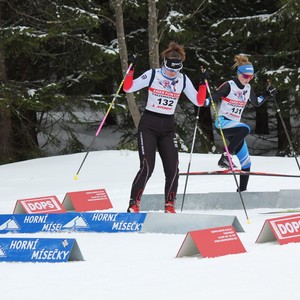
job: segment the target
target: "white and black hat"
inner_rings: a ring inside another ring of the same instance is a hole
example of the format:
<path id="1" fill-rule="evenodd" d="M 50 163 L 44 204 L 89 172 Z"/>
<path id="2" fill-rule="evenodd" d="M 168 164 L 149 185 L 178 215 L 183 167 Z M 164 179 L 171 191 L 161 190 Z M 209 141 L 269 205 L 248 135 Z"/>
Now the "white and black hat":
<path id="1" fill-rule="evenodd" d="M 183 60 L 178 59 L 164 58 L 164 66 L 168 69 L 178 70 L 178 71 L 182 69 L 183 66 L 182 61 Z"/>

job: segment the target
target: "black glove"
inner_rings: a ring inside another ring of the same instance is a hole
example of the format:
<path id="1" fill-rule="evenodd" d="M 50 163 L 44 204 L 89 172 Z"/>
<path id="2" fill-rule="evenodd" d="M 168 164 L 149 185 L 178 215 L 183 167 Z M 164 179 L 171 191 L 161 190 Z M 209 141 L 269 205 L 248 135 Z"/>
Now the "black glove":
<path id="1" fill-rule="evenodd" d="M 201 65 L 200 70 L 199 82 L 200 86 L 202 84 L 204 84 L 205 80 L 208 80 L 210 78 L 208 73 L 204 67 L 202 66 Z"/>
<path id="2" fill-rule="evenodd" d="M 131 69 L 132 70 L 134 70 L 138 62 L 139 56 L 138 58 L 138 54 L 134 54 L 130 56 L 129 55 L 128 61 L 128 65 L 132 64 Z"/>
<path id="3" fill-rule="evenodd" d="M 278 92 L 276 88 L 272 85 L 268 86 L 270 87 L 267 87 L 266 91 L 268 95 L 272 96 L 277 94 Z"/>
<path id="4" fill-rule="evenodd" d="M 267 80 L 266 83 L 266 88 L 265 93 L 264 91 L 265 96 L 272 96 L 277 94 L 278 93 L 276 88 L 271 84 L 270 80 Z"/>

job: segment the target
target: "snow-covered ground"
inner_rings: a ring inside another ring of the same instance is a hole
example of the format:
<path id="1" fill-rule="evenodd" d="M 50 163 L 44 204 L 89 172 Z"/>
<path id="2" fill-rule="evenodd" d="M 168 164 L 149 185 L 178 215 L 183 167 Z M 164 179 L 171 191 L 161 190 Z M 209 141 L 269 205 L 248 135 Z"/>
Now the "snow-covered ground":
<path id="1" fill-rule="evenodd" d="M 244 212 L 240 210 L 193 211 L 188 213 L 232 215 L 237 217 L 245 231 L 238 234 L 248 253 L 229 255 L 211 259 L 196 257 L 175 258 L 185 236 L 184 234 L 125 233 L 55 233 L 13 234 L 22 237 L 61 237 L 76 238 L 85 261 L 52 264 L 48 263 L 0 263 L 1 279 L 0 283 L 1 299 L 17 300 L 90 299 L 168 299 L 172 300 L 193 299 L 244 299 L 299 299 L 298 287 L 300 263 L 298 242 L 281 246 L 276 242 L 257 244 L 255 242 L 266 219 L 278 216 L 260 214 L 271 209 L 248 209 L 251 224 L 247 224 Z M 55 195 L 62 201 L 67 192 L 92 189 L 105 188 L 113 205 L 109 211 L 124 212 L 127 208 L 131 184 L 139 165 L 137 152 L 129 151 L 96 151 L 89 154 L 76 182 L 74 178 L 85 153 L 31 160 L 0 166 L 0 213 L 11 214 L 18 199 Z M 187 193 L 218 192 L 232 192 L 236 190 L 235 182 L 232 176 L 189 176 Z M 292 174 L 300 174 L 294 158 L 270 157 L 252 157 L 253 166 L 252 170 Z M 254 176 L 250 179 L 248 191 L 278 191 L 282 189 L 300 189 L 299 178 L 264 177 Z M 194 154 L 192 158 L 191 171 L 214 170 L 220 155 Z M 164 179 L 161 162 L 158 156 L 155 170 L 145 190 L 145 194 L 163 194 Z M 180 171 L 186 171 L 190 157 L 189 153 L 180 153 Z M 181 176 L 178 193 L 183 193 L 185 178 Z M 0 237 L 12 237 L 11 233 Z"/>

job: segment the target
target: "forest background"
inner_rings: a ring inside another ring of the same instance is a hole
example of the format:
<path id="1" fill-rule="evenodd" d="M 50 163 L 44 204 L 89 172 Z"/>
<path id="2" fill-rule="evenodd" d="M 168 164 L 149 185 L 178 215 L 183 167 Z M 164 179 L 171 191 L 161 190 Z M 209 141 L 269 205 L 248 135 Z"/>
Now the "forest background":
<path id="1" fill-rule="evenodd" d="M 146 90 L 134 94 L 116 93 L 127 69 L 128 56 L 136 52 L 140 58 L 134 76 L 142 74 L 146 69 L 160 67 L 159 53 L 173 40 L 184 46 L 187 56 L 183 70 L 198 87 L 200 65 L 205 66 L 210 75 L 210 88 L 213 92 L 221 83 L 236 76 L 232 70 L 234 54 L 247 53 L 255 67 L 255 74 L 252 85 L 258 94 L 266 88 L 267 78 L 278 90 L 275 103 L 272 99 L 259 108 L 248 105 L 244 113 L 243 120 L 252 126 L 252 131 L 247 141 L 252 155 L 292 155 L 289 138 L 292 142 L 295 152 L 299 154 L 300 148 L 300 85 L 299 45 L 300 33 L 300 5 L 298 0 L 231 1 L 225 0 L 200 1 L 150 0 L 113 0 L 107 1 L 93 0 L 0 0 L 0 164 L 45 156 L 81 152 L 98 149 L 96 145 L 83 142 L 81 138 L 84 134 L 94 136 L 101 120 L 108 110 L 112 100 L 116 99 L 105 123 L 106 128 L 113 128 L 112 132 L 119 135 L 118 149 L 136 150 L 135 135 L 140 116 L 146 103 Z M 222 144 L 213 127 L 214 113 L 211 107 L 200 109 L 199 120 L 195 117 L 198 111 L 183 95 L 176 112 L 177 135 L 181 151 L 190 151 L 194 129 L 197 133 L 194 151 L 201 153 L 217 153 L 221 151 Z"/>

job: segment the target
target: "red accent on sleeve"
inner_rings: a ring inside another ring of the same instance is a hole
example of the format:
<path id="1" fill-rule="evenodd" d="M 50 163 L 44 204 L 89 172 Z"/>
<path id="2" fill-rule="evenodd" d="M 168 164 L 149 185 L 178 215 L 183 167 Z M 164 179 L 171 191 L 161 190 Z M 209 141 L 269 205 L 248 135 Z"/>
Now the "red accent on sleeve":
<path id="1" fill-rule="evenodd" d="M 199 87 L 197 95 L 197 101 L 199 105 L 199 106 L 203 106 L 205 102 L 206 96 L 206 85 L 204 84 L 200 85 L 199 86 Z"/>
<path id="2" fill-rule="evenodd" d="M 133 78 L 134 70 L 130 70 L 126 77 L 125 78 L 123 86 L 123 90 L 126 92 L 132 87 L 133 83 Z"/>

